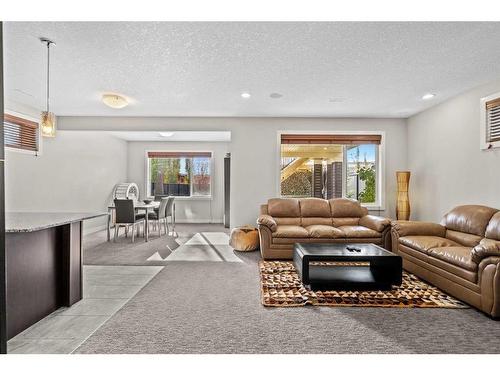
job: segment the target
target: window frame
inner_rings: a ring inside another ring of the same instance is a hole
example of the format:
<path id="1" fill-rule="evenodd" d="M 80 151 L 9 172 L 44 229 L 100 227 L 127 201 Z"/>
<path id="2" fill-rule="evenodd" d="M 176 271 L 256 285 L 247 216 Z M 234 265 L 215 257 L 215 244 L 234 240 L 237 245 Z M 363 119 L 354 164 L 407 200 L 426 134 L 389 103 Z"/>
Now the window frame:
<path id="1" fill-rule="evenodd" d="M 493 100 L 500 98 L 500 92 L 498 92 L 487 96 L 480 99 L 480 150 L 490 150 L 496 148 L 500 148 L 500 141 L 490 142 L 487 141 L 488 129 L 486 103 Z"/>
<path id="2" fill-rule="evenodd" d="M 148 153 L 153 152 L 165 152 L 174 153 L 205 152 L 211 154 L 210 159 L 210 175 L 211 179 L 210 184 L 210 195 L 193 195 L 193 186 L 192 184 L 193 170 L 191 167 L 190 184 L 190 196 L 175 196 L 175 199 L 184 200 L 213 200 L 214 185 L 215 177 L 214 179 L 215 171 L 215 153 L 210 150 L 176 150 L 154 149 L 145 150 L 145 174 L 144 178 L 145 182 L 144 184 L 145 188 L 144 190 L 146 198 L 154 198 L 154 194 L 150 190 L 151 183 L 149 179 L 150 177 L 150 166 Z"/>
<path id="3" fill-rule="evenodd" d="M 279 173 L 281 166 L 281 136 L 284 134 L 295 134 L 299 135 L 304 134 L 344 135 L 380 135 L 381 139 L 376 157 L 377 174 L 376 193 L 376 203 L 361 203 L 364 208 L 365 206 L 368 210 L 375 211 L 383 211 L 386 209 L 385 204 L 386 200 L 385 177 L 385 139 L 386 132 L 377 130 L 373 131 L 339 131 L 317 130 L 277 130 L 276 164 L 276 176 L 275 180 L 276 192 L 276 196 L 281 197 L 281 186 L 280 173 Z M 345 198 L 346 192 L 346 172 L 344 167 L 343 170 L 343 180 L 342 193 Z"/>
<path id="4" fill-rule="evenodd" d="M 7 110 L 4 110 L 4 114 L 6 114 L 30 121 L 38 124 L 37 131 L 37 151 L 28 150 L 20 148 L 12 147 L 5 145 L 5 150 L 9 152 L 19 153 L 22 154 L 36 156 L 42 156 L 42 143 L 43 145 L 42 139 L 41 128 L 39 123 L 39 119 L 18 112 Z M 2 125 L 3 127 L 3 122 Z"/>

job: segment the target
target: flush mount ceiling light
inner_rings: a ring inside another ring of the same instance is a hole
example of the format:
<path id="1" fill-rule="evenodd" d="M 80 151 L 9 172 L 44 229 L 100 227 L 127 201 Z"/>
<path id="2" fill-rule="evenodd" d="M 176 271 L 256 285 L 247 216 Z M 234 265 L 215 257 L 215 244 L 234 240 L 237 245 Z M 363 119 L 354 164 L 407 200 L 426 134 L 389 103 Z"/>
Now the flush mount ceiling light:
<path id="1" fill-rule="evenodd" d="M 42 136 L 47 137 L 55 137 L 56 129 L 56 119 L 54 113 L 50 112 L 49 108 L 50 86 L 50 46 L 56 44 L 48 38 L 42 37 L 41 36 L 40 41 L 47 46 L 47 66 L 46 99 L 46 110 L 41 113 L 41 118 L 40 123 Z"/>
<path id="2" fill-rule="evenodd" d="M 279 93 L 272 93 L 271 92 L 270 97 L 274 99 L 278 99 L 283 97 L 283 95 Z"/>
<path id="3" fill-rule="evenodd" d="M 174 133 L 172 132 L 160 132 L 160 134 L 159 132 L 160 136 L 165 137 L 170 137 L 174 135 Z"/>
<path id="4" fill-rule="evenodd" d="M 245 99 L 247 99 L 251 97 L 251 94 L 247 92 L 243 92 L 242 94 L 241 92 L 241 97 Z"/>
<path id="5" fill-rule="evenodd" d="M 435 97 L 437 95 L 432 93 L 428 93 L 422 96 L 423 101 L 424 100 L 429 100 Z"/>
<path id="6" fill-rule="evenodd" d="M 119 109 L 126 107 L 128 103 L 127 99 L 117 94 L 105 94 L 102 96 L 102 100 L 104 104 L 112 108 Z"/>

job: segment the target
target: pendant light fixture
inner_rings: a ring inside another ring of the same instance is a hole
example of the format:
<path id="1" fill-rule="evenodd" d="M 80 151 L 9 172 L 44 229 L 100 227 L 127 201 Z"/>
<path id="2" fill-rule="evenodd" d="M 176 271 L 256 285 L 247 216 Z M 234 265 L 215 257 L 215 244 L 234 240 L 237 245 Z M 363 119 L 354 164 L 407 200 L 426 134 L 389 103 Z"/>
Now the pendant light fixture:
<path id="1" fill-rule="evenodd" d="M 50 111 L 49 105 L 50 83 L 50 46 L 56 44 L 48 38 L 41 37 L 40 41 L 47 46 L 47 70 L 46 103 L 46 110 L 41 113 L 41 121 L 40 123 L 42 136 L 47 137 L 55 137 L 56 129 L 56 119 L 54 113 Z"/>

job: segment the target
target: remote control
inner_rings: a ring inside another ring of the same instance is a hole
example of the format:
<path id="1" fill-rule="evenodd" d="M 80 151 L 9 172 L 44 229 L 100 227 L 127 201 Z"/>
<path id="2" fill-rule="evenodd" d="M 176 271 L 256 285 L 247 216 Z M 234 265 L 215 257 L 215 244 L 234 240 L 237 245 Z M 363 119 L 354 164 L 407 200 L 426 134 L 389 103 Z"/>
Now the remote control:
<path id="1" fill-rule="evenodd" d="M 352 251 L 361 252 L 361 249 L 357 247 L 353 246 L 346 246 L 346 248 L 348 251 Z"/>

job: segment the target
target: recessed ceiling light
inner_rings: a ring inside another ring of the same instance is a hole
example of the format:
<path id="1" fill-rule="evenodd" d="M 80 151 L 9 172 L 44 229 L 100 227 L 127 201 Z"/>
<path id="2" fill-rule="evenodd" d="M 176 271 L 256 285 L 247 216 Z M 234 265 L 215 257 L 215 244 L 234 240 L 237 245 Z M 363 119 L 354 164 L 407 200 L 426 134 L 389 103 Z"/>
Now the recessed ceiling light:
<path id="1" fill-rule="evenodd" d="M 102 96 L 102 100 L 104 104 L 112 108 L 118 109 L 126 107 L 128 104 L 128 102 L 126 98 L 117 94 L 105 94 Z"/>
<path id="2" fill-rule="evenodd" d="M 173 136 L 174 132 L 160 132 L 159 134 L 163 137 L 169 137 Z"/>
<path id="3" fill-rule="evenodd" d="M 340 97 L 332 97 L 334 98 L 329 98 L 329 102 L 332 103 L 340 103 L 345 101 L 347 99 Z"/>
<path id="4" fill-rule="evenodd" d="M 428 93 L 422 96 L 423 101 L 424 100 L 429 100 L 435 97 L 437 95 L 432 93 Z"/>
<path id="5" fill-rule="evenodd" d="M 251 94 L 247 92 L 243 92 L 242 94 L 241 92 L 241 97 L 245 99 L 247 99 L 251 97 Z"/>
<path id="6" fill-rule="evenodd" d="M 282 97 L 283 97 L 283 95 L 279 93 L 272 93 L 271 92 L 270 97 L 274 99 L 278 99 Z"/>

